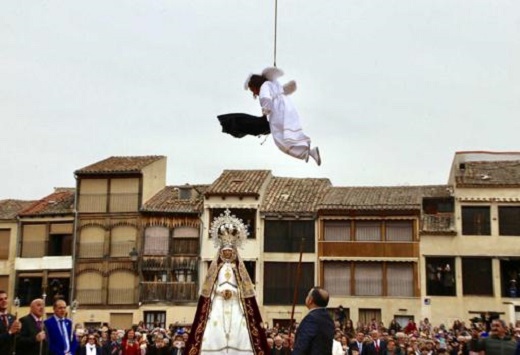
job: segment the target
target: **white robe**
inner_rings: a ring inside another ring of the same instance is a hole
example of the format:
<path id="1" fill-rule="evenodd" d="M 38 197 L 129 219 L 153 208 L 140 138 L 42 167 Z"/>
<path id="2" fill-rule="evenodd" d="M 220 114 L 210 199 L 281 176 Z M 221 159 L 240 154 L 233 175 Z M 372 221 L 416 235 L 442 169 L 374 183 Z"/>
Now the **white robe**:
<path id="1" fill-rule="evenodd" d="M 253 354 L 252 346 L 247 327 L 246 320 L 239 298 L 237 281 L 230 263 L 226 261 L 219 270 L 218 279 L 218 284 L 214 291 L 211 304 L 211 308 L 202 340 L 201 351 L 201 355 L 229 354 L 230 355 L 248 355 Z M 226 300 L 220 295 L 223 290 L 230 290 L 233 294 L 232 298 Z"/>
<path id="2" fill-rule="evenodd" d="M 308 159 L 310 148 L 310 138 L 304 134 L 300 122 L 299 115 L 291 101 L 284 93 L 283 87 L 278 81 L 267 81 L 260 87 L 259 98 L 263 113 L 268 116 L 271 133 L 275 143 L 281 151 L 296 158 L 305 160 Z"/>

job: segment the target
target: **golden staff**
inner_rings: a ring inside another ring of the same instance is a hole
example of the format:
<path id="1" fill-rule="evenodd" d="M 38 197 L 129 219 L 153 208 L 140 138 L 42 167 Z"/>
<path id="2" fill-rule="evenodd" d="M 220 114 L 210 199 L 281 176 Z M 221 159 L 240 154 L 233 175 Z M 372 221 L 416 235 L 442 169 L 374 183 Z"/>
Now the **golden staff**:
<path id="1" fill-rule="evenodd" d="M 42 294 L 43 304 L 44 310 L 41 323 L 41 327 L 40 332 L 44 330 L 44 321 L 46 318 L 46 313 L 45 309 L 46 303 L 46 298 L 47 296 L 45 292 Z M 42 355 L 43 353 L 43 338 L 40 342 L 39 349 L 39 355 Z"/>

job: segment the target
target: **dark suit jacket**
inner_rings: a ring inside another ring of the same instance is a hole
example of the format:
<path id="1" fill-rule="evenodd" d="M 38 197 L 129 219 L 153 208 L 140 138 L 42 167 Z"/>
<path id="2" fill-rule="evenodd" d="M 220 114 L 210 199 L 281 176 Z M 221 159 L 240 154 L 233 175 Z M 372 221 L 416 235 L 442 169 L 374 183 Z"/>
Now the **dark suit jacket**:
<path id="1" fill-rule="evenodd" d="M 33 355 L 40 355 L 40 342 L 36 342 L 36 336 L 40 331 L 37 323 L 33 316 L 30 314 L 19 319 L 22 325 L 21 331 L 16 342 L 16 354 Z M 47 354 L 47 344 L 45 340 L 41 345 L 42 349 L 42 354 L 45 355 Z M 41 326 L 43 327 L 43 322 Z"/>
<path id="2" fill-rule="evenodd" d="M 106 344 L 104 344 L 102 348 L 103 352 L 103 355 L 121 355 L 122 349 L 121 344 L 116 342 L 115 346 L 112 346 L 112 342 L 111 341 L 107 341 Z"/>
<path id="3" fill-rule="evenodd" d="M 317 308 L 310 311 L 304 318 L 297 329 L 294 347 L 292 355 L 330 355 L 332 352 L 333 339 L 335 327 L 333 321 L 325 308 Z"/>
<path id="4" fill-rule="evenodd" d="M 47 341 L 49 345 L 49 354 L 54 355 L 63 355 L 66 347 L 66 343 L 59 326 L 58 322 L 55 316 L 52 316 L 44 321 L 45 329 L 47 336 Z M 72 323 L 70 319 L 66 319 L 64 320 L 70 346 L 70 353 L 75 354 L 78 347 L 78 343 L 75 335 L 72 335 Z"/>
<path id="5" fill-rule="evenodd" d="M 375 340 L 374 342 L 366 343 L 366 341 L 363 345 L 362 355 L 382 355 L 385 350 L 386 352 L 386 344 L 387 343 L 380 339 L 379 344 L 379 349 L 376 345 Z"/>
<path id="6" fill-rule="evenodd" d="M 8 330 L 9 330 L 1 320 L 0 322 L 0 354 L 4 354 L 8 355 L 12 354 L 13 349 L 12 349 L 14 337 L 18 335 L 10 335 L 8 334 Z M 8 320 L 9 326 L 14 322 L 15 318 L 12 314 L 8 314 Z"/>

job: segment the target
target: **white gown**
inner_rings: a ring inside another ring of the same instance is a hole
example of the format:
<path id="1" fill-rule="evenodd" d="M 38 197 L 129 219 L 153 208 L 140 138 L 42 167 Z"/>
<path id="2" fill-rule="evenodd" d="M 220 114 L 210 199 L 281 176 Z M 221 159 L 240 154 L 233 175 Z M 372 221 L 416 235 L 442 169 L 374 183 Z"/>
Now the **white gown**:
<path id="1" fill-rule="evenodd" d="M 239 298 L 237 281 L 230 263 L 226 261 L 219 271 L 217 285 L 212 296 L 211 308 L 202 340 L 201 351 L 201 355 L 218 354 L 240 355 L 253 354 L 252 346 L 247 327 L 246 320 Z M 232 298 L 225 300 L 220 294 L 225 290 L 229 290 L 234 294 Z"/>
<path id="2" fill-rule="evenodd" d="M 275 143 L 281 151 L 296 158 L 306 160 L 310 152 L 310 138 L 304 134 L 300 122 L 299 115 L 291 101 L 284 93 L 283 87 L 277 80 L 263 82 L 260 89 L 259 96 L 260 104 L 264 114 L 268 115 L 271 133 Z"/>

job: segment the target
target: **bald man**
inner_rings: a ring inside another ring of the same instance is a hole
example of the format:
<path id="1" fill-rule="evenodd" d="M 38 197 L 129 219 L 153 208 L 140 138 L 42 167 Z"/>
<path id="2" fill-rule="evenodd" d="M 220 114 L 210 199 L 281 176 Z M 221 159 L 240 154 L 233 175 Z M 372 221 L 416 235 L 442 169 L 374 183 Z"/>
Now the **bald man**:
<path id="1" fill-rule="evenodd" d="M 61 299 L 59 299 L 54 302 L 53 307 L 54 315 L 46 319 L 44 322 L 47 340 L 49 344 L 48 354 L 53 355 L 75 355 L 78 345 L 77 337 L 72 332 L 72 321 L 66 317 L 67 309 L 67 305 L 65 301 Z"/>
<path id="2" fill-rule="evenodd" d="M 329 301 L 329 293 L 324 289 L 320 287 L 313 287 L 309 292 L 306 298 L 305 304 L 310 311 L 303 319 L 297 329 L 295 342 L 292 355 L 328 355 L 332 354 L 333 339 L 335 330 L 334 323 L 326 308 Z"/>
<path id="3" fill-rule="evenodd" d="M 22 329 L 16 343 L 16 350 L 17 354 L 32 355 L 47 355 L 47 345 L 45 339 L 46 337 L 43 328 L 43 317 L 45 312 L 45 308 L 43 299 L 34 299 L 30 305 L 30 313 L 19 319 L 22 325 Z M 41 348 L 41 354 L 40 351 L 40 346 Z"/>

